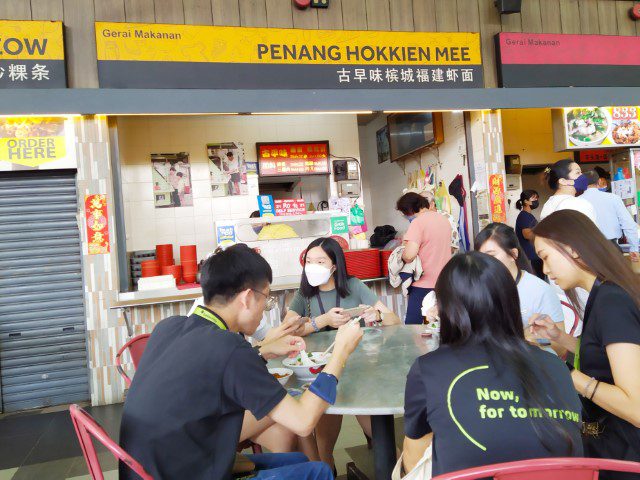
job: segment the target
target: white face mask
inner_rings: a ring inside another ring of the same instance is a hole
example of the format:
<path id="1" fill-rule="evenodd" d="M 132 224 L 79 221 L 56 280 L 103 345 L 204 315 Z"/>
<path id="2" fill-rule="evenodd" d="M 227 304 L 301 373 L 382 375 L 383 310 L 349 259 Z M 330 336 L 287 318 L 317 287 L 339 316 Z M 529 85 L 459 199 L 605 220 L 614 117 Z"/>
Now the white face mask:
<path id="1" fill-rule="evenodd" d="M 316 264 L 307 264 L 305 267 L 305 273 L 309 284 L 314 287 L 327 283 L 330 278 L 332 274 L 332 270 L 323 266 Z"/>

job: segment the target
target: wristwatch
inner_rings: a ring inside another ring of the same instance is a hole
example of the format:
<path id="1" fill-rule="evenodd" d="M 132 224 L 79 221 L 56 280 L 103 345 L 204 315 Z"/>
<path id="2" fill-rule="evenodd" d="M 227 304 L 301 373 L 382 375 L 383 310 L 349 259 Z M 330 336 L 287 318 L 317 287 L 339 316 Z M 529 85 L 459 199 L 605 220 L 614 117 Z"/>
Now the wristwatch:
<path id="1" fill-rule="evenodd" d="M 267 358 L 266 360 L 260 351 L 260 345 L 256 345 L 252 347 L 256 352 L 261 359 L 266 363 L 264 364 L 268 363 Z"/>

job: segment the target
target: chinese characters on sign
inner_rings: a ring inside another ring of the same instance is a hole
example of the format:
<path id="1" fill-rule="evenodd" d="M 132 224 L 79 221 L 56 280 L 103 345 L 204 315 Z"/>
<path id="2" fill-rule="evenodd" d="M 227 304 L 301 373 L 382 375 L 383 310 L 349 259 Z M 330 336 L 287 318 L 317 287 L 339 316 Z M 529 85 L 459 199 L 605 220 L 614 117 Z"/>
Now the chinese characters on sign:
<path id="1" fill-rule="evenodd" d="M 492 222 L 496 222 L 505 223 L 506 221 L 505 193 L 504 182 L 502 174 L 494 174 L 489 177 L 490 201 L 490 205 L 492 220 Z"/>
<path id="2" fill-rule="evenodd" d="M 328 142 L 311 142 L 309 143 L 267 143 L 257 144 L 258 153 L 259 171 L 259 176 L 303 175 L 329 174 L 329 153 Z"/>
<path id="3" fill-rule="evenodd" d="M 306 203 L 305 203 L 304 199 L 275 199 L 275 208 L 276 216 L 303 215 L 307 213 Z"/>
<path id="4" fill-rule="evenodd" d="M 0 88 L 66 88 L 66 76 L 62 27 L 62 22 L 36 21 L 0 21 Z"/>
<path id="5" fill-rule="evenodd" d="M 85 210 L 87 230 L 88 252 L 90 255 L 110 253 L 110 248 L 108 227 L 107 206 L 106 195 L 103 194 L 85 195 Z"/>
<path id="6" fill-rule="evenodd" d="M 348 69 L 344 67 L 336 70 L 338 83 L 357 83 L 368 86 L 373 86 L 384 83 L 391 84 L 395 83 L 410 84 L 416 83 L 423 84 L 462 84 L 474 82 L 474 70 L 469 68 L 381 68 L 358 68 Z"/>

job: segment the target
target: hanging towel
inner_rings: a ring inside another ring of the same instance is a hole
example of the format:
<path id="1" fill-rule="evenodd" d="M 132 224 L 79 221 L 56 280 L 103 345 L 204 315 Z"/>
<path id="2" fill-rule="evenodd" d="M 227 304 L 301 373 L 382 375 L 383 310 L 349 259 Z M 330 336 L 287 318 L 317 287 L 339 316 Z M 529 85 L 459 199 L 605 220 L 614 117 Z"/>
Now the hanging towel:
<path id="1" fill-rule="evenodd" d="M 395 288 L 401 285 L 402 287 L 402 292 L 405 297 L 408 296 L 408 290 L 412 283 L 420 278 L 423 274 L 423 270 L 421 262 L 418 256 L 410 263 L 406 263 L 402 260 L 402 256 L 405 246 L 398 246 L 391 254 L 388 260 L 389 280 L 390 284 Z"/>

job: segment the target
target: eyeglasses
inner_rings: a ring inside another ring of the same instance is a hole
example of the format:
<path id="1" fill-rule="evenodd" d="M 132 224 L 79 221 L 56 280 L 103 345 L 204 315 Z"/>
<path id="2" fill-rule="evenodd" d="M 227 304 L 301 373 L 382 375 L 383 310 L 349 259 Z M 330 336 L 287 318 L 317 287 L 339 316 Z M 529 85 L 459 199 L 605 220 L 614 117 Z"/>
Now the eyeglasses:
<path id="1" fill-rule="evenodd" d="M 255 289 L 251 289 L 252 291 L 261 295 L 265 297 L 266 298 L 265 311 L 269 311 L 276 307 L 277 302 L 276 297 L 265 294 L 264 293 L 260 291 Z"/>

